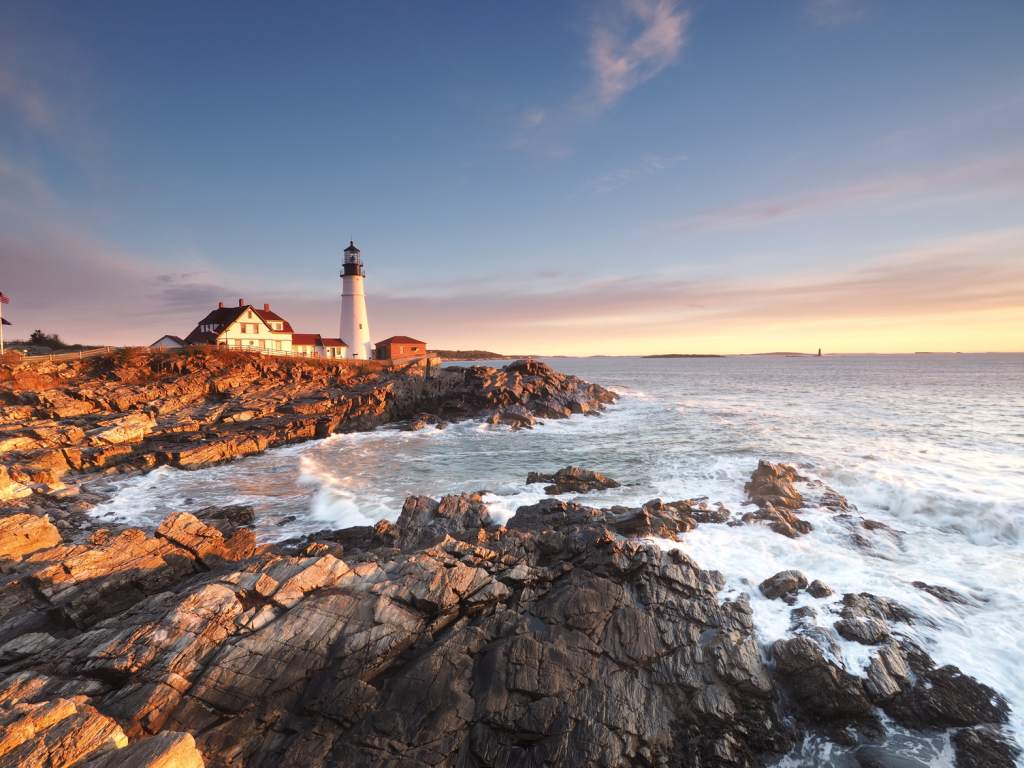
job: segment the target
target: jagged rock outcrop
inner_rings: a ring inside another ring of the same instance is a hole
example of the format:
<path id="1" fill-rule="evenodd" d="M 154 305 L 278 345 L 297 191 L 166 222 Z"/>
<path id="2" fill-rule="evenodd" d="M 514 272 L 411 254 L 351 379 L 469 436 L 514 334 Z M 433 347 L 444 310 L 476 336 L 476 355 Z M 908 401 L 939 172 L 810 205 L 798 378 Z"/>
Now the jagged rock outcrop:
<path id="1" fill-rule="evenodd" d="M 0 503 L 49 510 L 55 524 L 63 530 L 84 520 L 65 512 L 86 509 L 95 499 L 80 490 L 83 481 L 103 475 L 146 471 L 163 464 L 191 470 L 257 453 L 277 445 L 406 421 L 413 428 L 474 417 L 525 428 L 539 420 L 598 412 L 617 398 L 613 393 L 535 361 L 518 361 L 502 368 L 474 367 L 397 372 L 371 363 L 330 363 L 197 348 L 174 354 L 131 351 L 70 362 L 0 364 Z"/>
<path id="2" fill-rule="evenodd" d="M 526 484 L 541 483 L 548 483 L 544 490 L 547 495 L 556 495 L 573 492 L 578 493 L 585 493 L 589 491 L 616 488 L 621 487 L 618 482 L 601 473 L 573 466 L 569 466 L 550 474 L 530 472 L 526 480 Z"/>
<path id="3" fill-rule="evenodd" d="M 85 545 L 56 544 L 11 563 L 0 588 L 0 722 L 19 725 L 0 764 L 77 765 L 106 768 L 116 765 L 215 767 L 503 765 L 752 767 L 783 753 L 808 729 L 847 739 L 851 729 L 880 729 L 879 710 L 911 729 L 958 728 L 953 739 L 962 765 L 1015 754 L 1001 728 L 1007 705 L 996 692 L 951 667 L 936 667 L 922 650 L 900 639 L 890 625 L 914 620 L 913 614 L 891 600 L 866 593 L 844 595 L 841 620 L 877 620 L 889 629 L 864 676 L 845 668 L 826 614 L 808 606 L 794 611 L 794 633 L 763 653 L 754 636 L 753 615 L 747 598 L 723 599 L 721 574 L 703 570 L 687 556 L 627 537 L 694 525 L 691 502 L 651 502 L 643 507 L 600 510 L 551 498 L 518 510 L 505 527 L 494 523 L 479 493 L 441 498 L 409 497 L 396 523 L 330 532 L 272 546 L 256 546 L 247 527 L 216 528 L 189 514 L 170 515 L 152 536 L 132 529 L 113 536 L 100 531 Z M 787 594 L 808 584 L 801 574 L 780 574 L 770 580 Z"/>
<path id="4" fill-rule="evenodd" d="M 17 560 L 36 551 L 54 546 L 60 541 L 60 534 L 56 527 L 49 521 L 48 517 L 21 513 L 0 518 L 0 561 L 7 559 Z"/>
<path id="5" fill-rule="evenodd" d="M 774 709 L 771 677 L 754 639 L 750 607 L 743 601 L 720 601 L 721 576 L 701 569 L 683 555 L 621 538 L 579 510 L 538 518 L 527 508 L 505 528 L 494 525 L 478 496 L 462 494 L 437 501 L 411 497 L 392 531 L 360 539 L 373 551 L 360 551 L 355 537 L 345 546 L 351 557 L 289 555 L 289 547 L 230 553 L 241 561 L 222 556 L 223 534 L 188 514 L 169 517 L 154 538 L 133 531 L 93 542 L 87 551 L 36 553 L 36 564 L 20 563 L 14 577 L 51 585 L 45 566 L 57 554 L 87 560 L 94 585 L 130 570 L 142 581 L 102 611 L 90 597 L 88 617 L 54 587 L 36 597 L 49 605 L 48 622 L 0 660 L 1 687 L 17 687 L 24 707 L 74 695 L 116 725 L 140 755 L 158 733 L 191 733 L 208 766 L 331 765 L 455 764 L 550 763 L 579 766 L 669 762 L 691 766 L 756 764 L 761 753 L 783 751 L 789 741 Z M 85 566 L 73 566 L 68 576 L 74 583 Z M 172 547 L 183 567 L 173 570 Z"/>

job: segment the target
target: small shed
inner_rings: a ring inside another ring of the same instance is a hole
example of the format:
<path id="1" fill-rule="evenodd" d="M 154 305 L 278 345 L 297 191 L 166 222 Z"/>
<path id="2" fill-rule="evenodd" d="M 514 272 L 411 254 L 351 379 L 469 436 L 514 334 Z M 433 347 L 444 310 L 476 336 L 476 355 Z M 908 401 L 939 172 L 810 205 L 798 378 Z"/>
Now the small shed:
<path id="1" fill-rule="evenodd" d="M 328 338 L 320 337 L 317 347 L 317 353 L 319 357 L 330 359 L 345 359 L 347 350 L 347 345 L 341 338 Z"/>
<path id="2" fill-rule="evenodd" d="M 407 336 L 393 336 L 376 343 L 376 358 L 381 359 L 390 359 L 394 360 L 426 356 L 426 342 Z"/>

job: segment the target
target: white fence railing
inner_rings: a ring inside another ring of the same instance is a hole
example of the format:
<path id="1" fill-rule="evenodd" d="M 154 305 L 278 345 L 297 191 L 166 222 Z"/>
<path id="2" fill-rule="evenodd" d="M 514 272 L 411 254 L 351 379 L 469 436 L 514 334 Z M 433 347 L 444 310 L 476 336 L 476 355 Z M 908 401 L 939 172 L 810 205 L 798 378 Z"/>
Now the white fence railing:
<path id="1" fill-rule="evenodd" d="M 81 359 L 110 353 L 119 348 L 113 347 L 102 347 L 91 349 L 71 352 L 36 355 L 23 355 L 18 362 L 27 362 L 31 363 L 47 361 L 60 361 Z"/>

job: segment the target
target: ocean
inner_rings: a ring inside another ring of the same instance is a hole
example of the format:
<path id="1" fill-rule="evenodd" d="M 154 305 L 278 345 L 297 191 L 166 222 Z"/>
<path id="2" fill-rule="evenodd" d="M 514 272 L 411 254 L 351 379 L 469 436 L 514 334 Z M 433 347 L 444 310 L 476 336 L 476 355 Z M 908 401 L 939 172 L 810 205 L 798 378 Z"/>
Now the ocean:
<path id="1" fill-rule="evenodd" d="M 622 398 L 603 415 L 576 417 L 517 432 L 472 421 L 413 433 L 387 428 L 289 446 L 218 467 L 192 472 L 163 468 L 141 477 L 110 481 L 113 498 L 93 511 L 101 519 L 154 527 L 169 512 L 238 503 L 254 505 L 261 539 L 276 540 L 315 530 L 397 519 L 405 497 L 485 490 L 493 517 L 503 522 L 520 506 L 543 498 L 542 486 L 524 484 L 528 471 L 551 471 L 572 464 L 603 472 L 623 483 L 621 488 L 578 496 L 578 501 L 597 506 L 704 497 L 742 515 L 745 484 L 760 458 L 792 463 L 807 477 L 824 481 L 849 499 L 861 515 L 887 524 L 896 532 L 872 531 L 867 549 L 851 543 L 850 528 L 823 511 L 800 512 L 815 528 L 800 539 L 789 539 L 761 526 L 702 525 L 677 542 L 656 542 L 685 551 L 703 567 L 720 570 L 728 579 L 724 597 L 746 592 L 752 600 L 758 637 L 767 644 L 788 632 L 790 606 L 761 597 L 755 585 L 778 571 L 793 567 L 843 593 L 867 591 L 899 600 L 921 617 L 905 630 L 941 664 L 953 664 L 1004 694 L 1013 706 L 1012 726 L 1020 743 L 1024 737 L 1024 355 L 923 354 L 804 357 L 762 356 L 670 359 L 616 358 L 547 358 L 553 367 L 614 389 Z M 894 728 L 885 749 L 901 754 L 906 766 L 952 766 L 952 751 L 944 739 L 907 739 Z M 796 766 L 840 764 L 841 756 L 830 744 L 809 743 L 781 764 Z M 914 581 L 949 587 L 969 597 L 968 605 L 944 603 L 912 585 Z M 868 663 L 870 648 L 842 641 L 846 665 L 857 673 Z M 815 602 L 806 594 L 797 605 Z"/>

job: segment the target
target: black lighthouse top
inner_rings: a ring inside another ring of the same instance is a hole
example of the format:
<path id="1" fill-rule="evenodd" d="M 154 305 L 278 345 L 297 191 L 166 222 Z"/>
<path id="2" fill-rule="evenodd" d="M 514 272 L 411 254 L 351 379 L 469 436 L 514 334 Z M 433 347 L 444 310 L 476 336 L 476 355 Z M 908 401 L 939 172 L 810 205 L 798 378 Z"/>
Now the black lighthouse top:
<path id="1" fill-rule="evenodd" d="M 357 275 L 358 276 L 366 276 L 361 259 L 361 251 L 355 246 L 353 241 L 350 240 L 350 244 L 344 251 L 343 269 L 341 276 Z"/>

